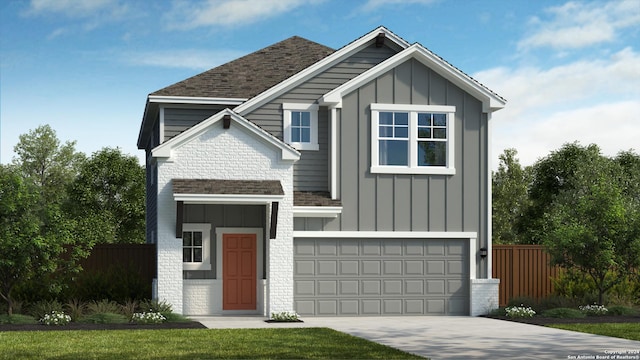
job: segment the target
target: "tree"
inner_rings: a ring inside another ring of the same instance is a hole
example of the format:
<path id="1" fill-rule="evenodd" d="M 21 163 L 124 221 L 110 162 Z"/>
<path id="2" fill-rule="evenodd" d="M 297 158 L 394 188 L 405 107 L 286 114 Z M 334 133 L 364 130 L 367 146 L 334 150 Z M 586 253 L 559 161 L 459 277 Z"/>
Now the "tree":
<path id="1" fill-rule="evenodd" d="M 105 148 L 97 152 L 80 166 L 78 175 L 68 188 L 69 197 L 67 207 L 74 217 L 92 228 L 91 232 L 99 243 L 144 243 L 145 239 L 145 170 L 138 162 L 136 157 L 125 155 L 118 149 Z"/>
<path id="2" fill-rule="evenodd" d="M 493 242 L 497 244 L 517 244 L 528 243 L 528 239 L 519 235 L 515 226 L 522 216 L 523 211 L 527 208 L 529 202 L 527 192 L 531 177 L 529 168 L 523 168 L 516 157 L 517 153 L 516 149 L 505 149 L 504 153 L 499 156 L 500 162 L 497 172 L 493 173 L 492 200 Z"/>
<path id="3" fill-rule="evenodd" d="M 535 165 L 533 190 L 532 195 L 536 195 L 538 209 L 544 209 L 541 219 L 542 227 L 537 233 L 551 256 L 552 263 L 567 268 L 576 268 L 588 275 L 593 279 L 598 292 L 598 301 L 602 304 L 604 294 L 616 284 L 624 279 L 636 268 L 640 265 L 640 240 L 638 208 L 624 193 L 624 172 L 619 163 L 601 155 L 598 147 L 594 145 L 582 147 L 574 143 L 566 145 L 539 162 Z M 545 207 L 540 201 L 544 198 L 549 200 Z M 607 276 L 614 273 L 618 276 Z"/>
<path id="4" fill-rule="evenodd" d="M 86 247 L 80 246 L 72 248 L 67 257 L 61 255 L 66 251 L 64 245 L 74 243 L 70 224 L 61 219 L 56 206 L 47 206 L 43 209 L 40 194 L 32 183 L 24 180 L 15 167 L 0 165 L 0 297 L 7 302 L 9 315 L 12 314 L 14 301 L 12 293 L 16 285 L 25 283 L 35 277 L 53 273 L 62 270 L 75 270 L 75 262 L 79 257 L 88 255 Z M 46 214 L 49 219 L 46 223 L 42 221 L 42 214 Z"/>
<path id="5" fill-rule="evenodd" d="M 33 130 L 19 136 L 19 143 L 13 148 L 18 157 L 13 159 L 13 164 L 17 166 L 24 178 L 32 182 L 40 193 L 42 201 L 49 203 L 61 203 L 66 195 L 65 188 L 73 179 L 77 173 L 77 169 L 84 159 L 84 155 L 75 151 L 75 142 L 65 142 L 62 146 L 54 130 L 48 125 L 42 125 Z"/>

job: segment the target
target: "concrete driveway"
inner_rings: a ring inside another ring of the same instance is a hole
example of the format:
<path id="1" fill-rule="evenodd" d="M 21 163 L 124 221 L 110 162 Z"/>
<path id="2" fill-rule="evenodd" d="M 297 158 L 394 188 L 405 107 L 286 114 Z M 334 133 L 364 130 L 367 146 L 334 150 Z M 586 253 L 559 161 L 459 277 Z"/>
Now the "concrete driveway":
<path id="1" fill-rule="evenodd" d="M 434 359 L 636 359 L 640 360 L 640 342 L 554 329 L 540 326 L 476 317 L 428 317 L 364 317 L 342 318 L 304 318 L 304 323 L 278 324 L 269 324 L 257 317 L 193 317 L 209 328 L 253 328 L 276 327 L 327 327 L 409 352 Z"/>

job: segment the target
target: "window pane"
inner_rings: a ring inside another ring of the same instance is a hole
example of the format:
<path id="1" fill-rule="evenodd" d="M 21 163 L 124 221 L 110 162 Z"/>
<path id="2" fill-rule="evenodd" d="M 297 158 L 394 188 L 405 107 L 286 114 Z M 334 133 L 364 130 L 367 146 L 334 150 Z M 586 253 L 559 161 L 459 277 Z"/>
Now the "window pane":
<path id="1" fill-rule="evenodd" d="M 202 232 L 194 232 L 193 235 L 194 240 L 193 241 L 194 246 L 198 246 L 201 247 L 202 245 Z"/>
<path id="2" fill-rule="evenodd" d="M 446 142 L 438 141 L 439 142 L 431 141 L 419 141 L 418 144 L 418 166 L 446 166 Z"/>
<path id="3" fill-rule="evenodd" d="M 189 248 L 184 248 L 183 251 L 183 262 L 192 262 L 191 249 Z"/>
<path id="4" fill-rule="evenodd" d="M 395 124 L 398 125 L 408 125 L 408 113 L 394 113 L 395 117 Z"/>
<path id="5" fill-rule="evenodd" d="M 202 262 L 202 249 L 200 248 L 194 248 L 193 251 L 193 262 Z"/>
<path id="6" fill-rule="evenodd" d="M 433 138 L 442 139 L 446 139 L 446 129 L 440 128 L 436 128 L 434 129 L 433 130 Z"/>
<path id="7" fill-rule="evenodd" d="M 392 125 L 393 123 L 393 113 L 389 112 L 380 112 L 379 115 L 379 124 Z"/>
<path id="8" fill-rule="evenodd" d="M 309 143 L 310 141 L 310 128 L 301 128 L 300 142 Z"/>
<path id="9" fill-rule="evenodd" d="M 390 140 L 379 140 L 379 161 L 380 165 L 395 165 L 408 166 L 408 141 Z"/>
<path id="10" fill-rule="evenodd" d="M 296 127 L 291 129 L 291 141 L 294 142 L 300 142 L 300 128 Z"/>
<path id="11" fill-rule="evenodd" d="M 395 130 L 395 138 L 408 138 L 408 127 L 396 127 Z"/>
<path id="12" fill-rule="evenodd" d="M 379 136 L 382 137 L 393 137 L 393 127 L 389 126 L 380 126 L 379 129 Z"/>
<path id="13" fill-rule="evenodd" d="M 192 233 L 190 232 L 183 232 L 183 246 L 191 246 L 192 244 Z"/>
<path id="14" fill-rule="evenodd" d="M 418 138 L 431 138 L 431 130 L 429 127 L 423 128 L 418 127 Z"/>
<path id="15" fill-rule="evenodd" d="M 446 114 L 433 114 L 433 125 L 436 126 L 446 126 Z"/>
<path id="16" fill-rule="evenodd" d="M 310 112 L 301 112 L 301 122 L 300 122 L 302 126 L 310 127 Z"/>
<path id="17" fill-rule="evenodd" d="M 418 125 L 421 126 L 430 126 L 431 124 L 431 114 L 425 113 L 419 113 L 418 116 Z"/>
<path id="18" fill-rule="evenodd" d="M 292 126 L 300 126 L 300 112 L 293 112 L 292 110 L 291 115 L 291 122 Z"/>

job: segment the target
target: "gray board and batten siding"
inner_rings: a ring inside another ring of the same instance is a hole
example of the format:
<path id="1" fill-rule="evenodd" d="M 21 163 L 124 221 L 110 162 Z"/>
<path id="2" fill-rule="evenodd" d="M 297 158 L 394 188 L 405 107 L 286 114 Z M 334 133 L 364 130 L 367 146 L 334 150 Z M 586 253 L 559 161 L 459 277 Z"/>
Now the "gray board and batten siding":
<path id="1" fill-rule="evenodd" d="M 209 256 L 211 263 L 211 270 L 186 270 L 182 272 L 185 279 L 216 279 L 216 274 L 217 263 L 216 248 L 217 244 L 216 231 L 218 227 L 251 228 L 259 228 L 266 229 L 266 209 L 265 205 L 233 205 L 211 204 L 185 204 L 184 207 L 183 219 L 184 223 L 206 223 L 212 225 L 210 237 Z M 266 242 L 267 236 L 263 232 L 263 249 L 266 249 Z M 263 264 L 267 264 L 265 251 L 263 254 Z M 266 269 L 263 269 L 263 274 L 266 274 Z"/>
<path id="2" fill-rule="evenodd" d="M 335 218 L 295 218 L 294 230 L 306 231 L 385 231 L 478 232 L 476 249 L 487 245 L 487 170 L 488 138 L 487 116 L 482 110 L 482 103 L 413 58 L 348 94 L 343 99 L 343 107 L 338 112 L 337 131 L 338 175 L 338 193 L 343 205 L 342 213 Z M 420 104 L 431 105 L 451 105 L 456 107 L 455 120 L 455 175 L 372 174 L 370 170 L 371 162 L 371 116 L 370 103 Z M 486 267 L 478 260 L 477 273 L 479 277 L 486 277 Z"/>
<path id="3" fill-rule="evenodd" d="M 457 239 L 347 239 L 297 239 L 294 243 L 294 307 L 297 313 L 308 316 L 372 316 L 405 315 L 468 315 L 469 304 L 468 241 Z"/>

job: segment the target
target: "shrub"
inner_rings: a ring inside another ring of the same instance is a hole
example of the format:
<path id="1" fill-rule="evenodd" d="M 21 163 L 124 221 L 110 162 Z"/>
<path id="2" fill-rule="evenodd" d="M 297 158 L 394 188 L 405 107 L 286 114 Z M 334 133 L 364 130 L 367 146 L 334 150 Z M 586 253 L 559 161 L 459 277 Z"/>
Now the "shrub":
<path id="1" fill-rule="evenodd" d="M 167 319 L 162 314 L 154 312 L 143 312 L 141 313 L 134 313 L 131 321 L 138 324 L 158 324 L 163 322 Z"/>
<path id="2" fill-rule="evenodd" d="M 269 319 L 273 321 L 284 322 L 295 322 L 299 321 L 299 318 L 297 313 L 293 312 L 281 312 L 279 313 L 271 313 L 271 318 Z"/>
<path id="3" fill-rule="evenodd" d="M 605 306 L 601 305 L 593 304 L 594 305 L 589 305 L 579 306 L 580 311 L 589 316 L 597 316 L 606 315 L 608 311 L 608 310 Z"/>
<path id="4" fill-rule="evenodd" d="M 38 319 L 42 319 L 45 315 L 50 314 L 53 312 L 63 312 L 63 305 L 56 300 L 42 300 L 32 304 L 30 308 L 30 313 L 34 318 Z"/>
<path id="5" fill-rule="evenodd" d="M 94 301 L 90 302 L 87 306 L 88 312 L 93 314 L 102 313 L 120 313 L 122 309 L 116 302 L 105 299 L 99 301 Z"/>
<path id="6" fill-rule="evenodd" d="M 609 315 L 622 316 L 631 316 L 638 315 L 639 311 L 633 308 L 622 306 L 612 306 L 608 308 L 608 313 Z"/>
<path id="7" fill-rule="evenodd" d="M 127 318 L 132 319 L 133 316 L 136 312 L 139 306 L 139 302 L 136 300 L 127 300 L 127 301 L 120 305 L 121 311 L 121 313 L 127 317 Z"/>
<path id="8" fill-rule="evenodd" d="M 69 324 L 71 322 L 71 318 L 70 316 L 58 311 L 53 311 L 49 314 L 45 314 L 40 320 L 40 322 L 46 325 L 59 325 L 57 326 L 65 325 Z"/>
<path id="9" fill-rule="evenodd" d="M 533 309 L 537 309 L 538 305 L 538 303 L 534 298 L 526 296 L 520 296 L 512 298 L 507 304 L 507 307 L 527 307 Z"/>
<path id="10" fill-rule="evenodd" d="M 81 322 L 96 324 L 110 324 L 127 323 L 128 319 L 124 315 L 115 313 L 96 313 L 86 316 L 81 319 Z"/>
<path id="11" fill-rule="evenodd" d="M 139 300 L 151 297 L 151 283 L 141 276 L 138 267 L 135 265 L 124 266 L 120 265 L 113 265 L 103 270 L 83 271 L 76 276 L 74 281 L 70 286 L 69 296 L 86 300 L 95 300 L 108 299 L 118 302 L 125 302 L 129 299 Z"/>
<path id="12" fill-rule="evenodd" d="M 4 315 L 0 315 L 0 324 L 35 324 L 36 322 L 35 318 L 31 316 L 19 314 L 15 314 L 10 316 L 6 314 L 2 314 Z"/>
<path id="13" fill-rule="evenodd" d="M 73 299 L 68 302 L 64 305 L 66 311 L 70 316 L 72 321 L 77 321 L 84 315 L 87 310 L 87 304 L 77 299 Z"/>
<path id="14" fill-rule="evenodd" d="M 556 308 L 554 309 L 550 309 L 543 312 L 542 316 L 546 317 L 557 318 L 583 318 L 587 315 L 576 309 L 570 308 Z"/>
<path id="15" fill-rule="evenodd" d="M 499 308 L 492 310 L 489 314 L 489 316 L 505 316 L 507 315 L 505 307 L 499 307 Z"/>
<path id="16" fill-rule="evenodd" d="M 578 304 L 572 299 L 565 297 L 554 295 L 543 298 L 540 300 L 538 306 L 538 310 L 542 311 L 547 310 L 559 308 L 575 308 Z"/>
<path id="17" fill-rule="evenodd" d="M 507 317 L 512 318 L 529 318 L 533 317 L 536 313 L 531 307 L 526 307 L 522 305 L 520 306 L 514 306 L 508 307 L 505 309 Z"/>
<path id="18" fill-rule="evenodd" d="M 172 312 L 172 308 L 171 304 L 170 304 L 165 301 L 151 300 L 145 300 L 140 303 L 139 307 L 142 312 L 156 312 L 164 314 Z"/>

